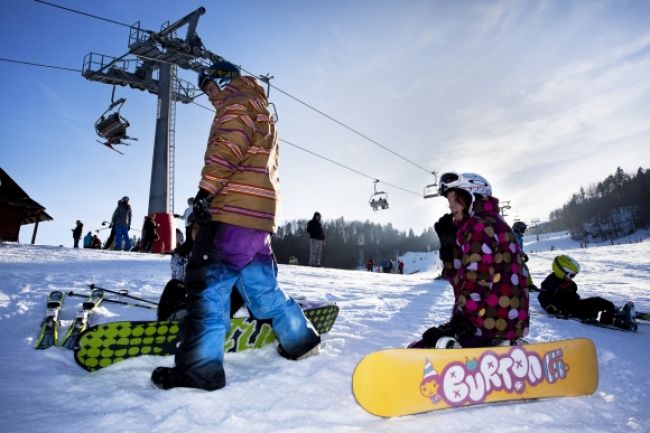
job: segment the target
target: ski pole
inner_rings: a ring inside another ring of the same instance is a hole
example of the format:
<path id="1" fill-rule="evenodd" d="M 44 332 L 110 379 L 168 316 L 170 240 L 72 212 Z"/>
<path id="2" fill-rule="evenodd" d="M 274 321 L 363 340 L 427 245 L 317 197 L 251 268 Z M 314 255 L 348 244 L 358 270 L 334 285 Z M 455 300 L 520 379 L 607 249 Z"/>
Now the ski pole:
<path id="1" fill-rule="evenodd" d="M 154 305 L 158 306 L 158 303 L 153 301 L 133 296 L 128 294 L 128 290 L 124 290 L 116 291 L 96 286 L 95 284 L 91 284 L 87 286 L 91 289 L 95 289 L 100 290 L 107 293 L 111 293 L 116 295 L 125 297 L 129 298 Z"/>
<path id="2" fill-rule="evenodd" d="M 103 299 L 102 303 L 103 302 L 105 302 L 117 304 L 128 306 L 137 307 L 148 309 L 156 310 L 156 308 L 152 306 L 133 303 L 110 299 Z M 76 293 L 72 291 L 69 291 L 65 293 L 70 296 L 80 297 L 87 298 L 88 294 Z"/>

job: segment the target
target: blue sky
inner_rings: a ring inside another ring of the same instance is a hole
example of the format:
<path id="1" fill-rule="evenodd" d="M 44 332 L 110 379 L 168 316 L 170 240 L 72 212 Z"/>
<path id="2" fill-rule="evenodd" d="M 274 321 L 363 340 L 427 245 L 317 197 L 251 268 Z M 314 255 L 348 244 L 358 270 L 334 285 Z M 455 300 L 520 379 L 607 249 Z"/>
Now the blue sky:
<path id="1" fill-rule="evenodd" d="M 650 1 L 331 1 L 325 2 L 277 1 L 221 2 L 129 1 L 97 2 L 62 0 L 58 4 L 125 23 L 140 21 L 143 28 L 158 29 L 165 21 L 174 21 L 203 5 L 208 10 L 199 21 L 198 32 L 209 49 L 257 74 L 273 74 L 273 83 L 423 167 L 439 171 L 475 171 L 489 178 L 496 196 L 511 203 L 510 218 L 547 220 L 549 212 L 562 206 L 578 188 L 603 179 L 619 166 L 629 172 L 650 167 L 650 80 Z M 100 228 L 101 221 L 110 217 L 119 197 L 129 195 L 134 211 L 134 225 L 138 229 L 147 210 L 157 97 L 137 90 L 118 87 L 116 96 L 128 98 L 122 112 L 132 125 L 128 132 L 140 140 L 119 155 L 97 144 L 93 124 L 110 102 L 111 86 L 86 80 L 78 73 L 0 62 L 3 113 L 0 131 L 0 166 L 55 218 L 40 225 L 37 243 L 70 245 L 73 222 L 81 218 L 87 231 Z M 374 213 L 367 204 L 373 181 L 285 144 L 280 145 L 281 221 L 310 217 L 316 209 L 326 218 L 369 220 L 419 232 L 433 223 L 446 209 L 445 199 L 428 199 L 384 185 L 391 208 Z M 80 69 L 85 55 L 92 52 L 118 56 L 127 52 L 128 29 L 30 1 L 2 0 L 0 4 L 2 47 L 0 57 Z M 417 193 L 433 180 L 429 174 L 271 89 L 271 99 L 278 107 L 280 137 L 383 181 Z M 182 214 L 187 197 L 195 195 L 212 114 L 194 105 L 177 104 L 175 211 Z M 30 242 L 31 226 L 22 227 L 21 242 Z M 195 75 L 181 71 L 181 77 L 194 83 Z M 204 95 L 196 102 L 209 105 Z"/>

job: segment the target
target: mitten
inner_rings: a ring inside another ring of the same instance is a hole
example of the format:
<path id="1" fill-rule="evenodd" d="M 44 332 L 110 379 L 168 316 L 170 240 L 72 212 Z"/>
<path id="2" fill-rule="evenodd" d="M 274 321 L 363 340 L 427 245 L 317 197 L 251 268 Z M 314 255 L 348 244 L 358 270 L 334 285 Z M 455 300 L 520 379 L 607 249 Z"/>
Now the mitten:
<path id="1" fill-rule="evenodd" d="M 193 215 L 196 221 L 200 224 L 205 224 L 211 220 L 211 215 L 210 208 L 213 197 L 210 193 L 200 188 L 197 194 L 196 194 L 193 206 Z"/>
<path id="2" fill-rule="evenodd" d="M 453 218 L 451 214 L 444 214 L 434 225 L 434 229 L 439 237 L 441 246 L 439 252 L 440 259 L 443 261 L 449 262 L 453 260 L 453 250 L 455 245 L 457 228 L 453 222 Z"/>

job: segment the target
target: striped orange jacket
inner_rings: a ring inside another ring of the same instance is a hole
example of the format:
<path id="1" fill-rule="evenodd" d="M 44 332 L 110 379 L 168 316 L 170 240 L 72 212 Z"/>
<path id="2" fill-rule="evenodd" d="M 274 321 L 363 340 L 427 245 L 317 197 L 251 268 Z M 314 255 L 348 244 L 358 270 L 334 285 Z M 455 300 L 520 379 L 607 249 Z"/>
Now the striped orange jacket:
<path id="1" fill-rule="evenodd" d="M 268 101 L 262 87 L 251 77 L 242 76 L 234 79 L 211 101 L 217 111 L 211 128 L 205 155 L 205 162 L 199 187 L 214 195 L 211 205 L 212 220 L 239 226 L 273 232 L 277 229 L 276 212 L 279 193 L 277 172 L 278 168 L 278 150 L 275 124 L 268 110 Z"/>

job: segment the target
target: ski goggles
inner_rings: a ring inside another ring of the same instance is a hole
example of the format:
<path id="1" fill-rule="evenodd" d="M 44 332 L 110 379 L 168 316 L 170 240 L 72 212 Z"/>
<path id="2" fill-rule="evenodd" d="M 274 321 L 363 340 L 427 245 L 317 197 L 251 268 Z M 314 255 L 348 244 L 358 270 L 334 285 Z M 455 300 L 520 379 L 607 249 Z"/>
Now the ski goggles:
<path id="1" fill-rule="evenodd" d="M 229 84 L 232 79 L 240 76 L 239 71 L 234 69 L 206 68 L 200 73 L 199 80 L 199 87 L 202 91 L 206 83 L 209 81 L 213 82 L 221 91 Z"/>
<path id="2" fill-rule="evenodd" d="M 458 186 L 461 182 L 461 175 L 453 172 L 446 172 L 441 175 L 438 190 L 438 195 L 444 196 L 448 190 Z"/>
<path id="3" fill-rule="evenodd" d="M 204 80 L 203 80 L 201 84 L 201 88 L 202 90 L 205 85 L 208 81 L 209 81 L 215 84 L 221 91 L 225 89 L 226 86 L 230 83 L 231 79 L 232 78 L 218 78 L 206 76 Z"/>

